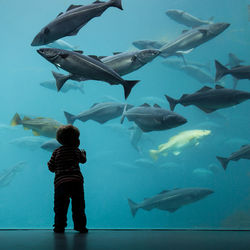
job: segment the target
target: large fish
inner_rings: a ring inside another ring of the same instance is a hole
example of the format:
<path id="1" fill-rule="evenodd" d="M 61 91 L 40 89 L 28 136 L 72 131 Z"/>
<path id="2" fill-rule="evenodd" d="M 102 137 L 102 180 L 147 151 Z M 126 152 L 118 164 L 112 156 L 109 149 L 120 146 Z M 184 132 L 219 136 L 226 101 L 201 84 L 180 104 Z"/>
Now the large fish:
<path id="1" fill-rule="evenodd" d="M 79 90 L 83 95 L 84 93 L 84 86 L 82 83 L 81 85 L 73 83 L 74 82 L 66 82 L 63 86 L 60 91 L 64 93 L 65 93 L 71 90 Z M 50 80 L 42 82 L 41 81 L 40 86 L 41 86 L 45 88 L 50 89 L 56 91 L 57 91 L 56 81 L 54 80 Z"/>
<path id="2" fill-rule="evenodd" d="M 101 124 L 103 124 L 108 121 L 118 117 L 122 115 L 125 105 L 125 104 L 120 103 L 108 102 L 104 102 L 102 103 L 97 103 L 93 104 L 89 110 L 84 111 L 77 115 L 74 115 L 64 111 L 64 114 L 66 118 L 68 124 L 72 124 L 76 121 L 74 120 L 79 120 L 85 122 L 89 120 L 93 120 Z M 133 106 L 128 104 L 128 108 L 132 108 Z"/>
<path id="3" fill-rule="evenodd" d="M 215 89 L 205 86 L 196 92 L 192 94 L 184 94 L 181 98 L 177 100 L 166 95 L 165 96 L 169 102 L 170 108 L 173 111 L 175 107 L 179 103 L 184 106 L 194 105 L 203 111 L 207 113 L 211 113 L 219 109 L 230 107 L 240 104 L 240 103 L 250 99 L 250 92 L 246 92 L 232 89 L 227 89 L 219 85 L 215 85 Z"/>
<path id="4" fill-rule="evenodd" d="M 203 137 L 208 135 L 212 132 L 209 130 L 188 130 L 180 133 L 170 138 L 166 143 L 159 145 L 157 150 L 149 150 L 149 153 L 152 159 L 157 160 L 159 156 L 159 155 L 166 156 L 167 156 L 169 152 L 171 152 L 175 155 L 179 155 L 180 154 L 182 149 L 188 146 L 198 146 L 199 144 L 199 140 L 203 138 Z"/>
<path id="5" fill-rule="evenodd" d="M 147 211 L 150 211 L 155 208 L 158 209 L 162 210 L 166 210 L 172 213 L 184 206 L 188 204 L 193 203 L 200 200 L 213 193 L 215 192 L 211 190 L 206 188 L 179 188 L 181 189 L 165 190 L 154 196 L 150 198 L 145 198 L 141 203 L 137 204 L 130 199 L 128 199 L 128 201 L 131 211 L 133 217 L 135 216 L 138 210 L 139 209 L 143 209 Z"/>
<path id="6" fill-rule="evenodd" d="M 107 2 L 100 1 L 96 1 L 89 5 L 83 6 L 85 5 L 70 5 L 65 13 L 61 13 L 52 21 L 44 27 L 42 28 L 40 32 L 36 35 L 31 44 L 33 46 L 39 46 L 48 44 L 66 36 L 73 36 L 77 34 L 81 28 L 89 22 L 92 18 L 96 17 L 101 16 L 106 9 L 110 7 L 114 7 L 118 8 L 122 10 L 121 0 L 111 0 Z"/>
<path id="7" fill-rule="evenodd" d="M 42 135 L 42 136 L 54 138 L 56 137 L 56 132 L 59 127 L 63 125 L 59 122 L 55 120 L 50 118 L 46 118 L 40 117 L 32 119 L 28 117 L 24 117 L 22 120 L 17 112 L 12 119 L 11 124 L 13 126 L 19 125 L 23 125 L 24 130 L 29 129 L 27 130 L 31 129 L 33 134 L 33 135 L 38 136 Z"/>
<path id="8" fill-rule="evenodd" d="M 160 56 L 165 57 L 173 56 L 177 55 L 181 56 L 182 55 L 190 52 L 195 48 L 208 41 L 215 37 L 221 33 L 227 28 L 228 28 L 230 24 L 226 23 L 215 23 L 213 24 L 205 25 L 186 31 L 184 31 L 182 35 L 172 42 L 170 42 L 164 45 L 159 49 L 161 52 Z"/>
<path id="9" fill-rule="evenodd" d="M 9 185 L 13 180 L 14 176 L 23 169 L 23 167 L 27 165 L 27 162 L 22 161 L 3 171 L 0 175 L 0 187 L 4 187 Z"/>
<path id="10" fill-rule="evenodd" d="M 183 65 L 181 68 L 182 71 L 194 79 L 203 84 L 206 83 L 214 83 L 214 79 L 212 75 L 211 75 L 205 71 L 196 66 L 190 65 Z"/>
<path id="11" fill-rule="evenodd" d="M 199 26 L 204 25 L 212 24 L 213 17 L 212 17 L 208 20 L 202 20 L 188 13 L 183 11 L 184 10 L 172 9 L 171 9 L 166 12 L 166 15 L 178 23 L 182 24 L 189 27 L 194 28 Z"/>
<path id="12" fill-rule="evenodd" d="M 137 70 L 143 66 L 150 62 L 154 59 L 160 54 L 160 50 L 150 49 L 145 49 L 147 50 L 142 50 L 130 52 L 116 53 L 112 56 L 102 57 L 101 60 L 103 63 L 111 68 L 121 76 L 128 74 Z"/>
<path id="13" fill-rule="evenodd" d="M 229 69 L 216 60 L 215 61 L 216 71 L 216 75 L 215 80 L 216 82 L 220 80 L 223 76 L 228 75 L 228 74 L 233 76 L 235 80 L 233 88 L 235 89 L 237 85 L 238 80 L 241 79 L 249 79 L 250 81 L 250 65 L 244 66 L 240 65 L 233 67 L 230 69 Z"/>
<path id="14" fill-rule="evenodd" d="M 248 145 L 243 145 L 239 150 L 233 153 L 227 158 L 216 156 L 216 157 L 220 162 L 225 171 L 227 167 L 229 161 L 237 161 L 241 159 L 250 159 L 250 144 L 246 144 Z"/>
<path id="15" fill-rule="evenodd" d="M 127 110 L 125 106 L 121 121 L 122 124 L 126 116 L 129 121 L 134 121 L 137 125 L 143 132 L 158 131 L 165 130 L 177 127 L 186 123 L 187 121 L 185 118 L 175 113 L 162 108 L 158 105 L 156 104 L 155 103 L 153 107 L 146 103 L 140 106 L 131 108 L 132 109 Z"/>
<path id="16" fill-rule="evenodd" d="M 70 73 L 69 75 L 65 75 L 53 72 L 54 78 L 55 76 L 58 91 L 60 90 L 66 81 L 70 79 L 79 81 L 81 80 L 92 80 L 103 81 L 108 83 L 112 85 L 116 85 L 121 84 L 124 89 L 125 100 L 128 97 L 132 89 L 138 81 L 127 81 L 121 78 L 119 74 L 117 73 L 111 68 L 106 65 L 97 58 L 93 58 L 89 56 L 82 55 L 80 52 L 76 52 L 58 49 L 48 48 L 43 48 L 36 51 L 47 60 L 56 66 L 61 68 Z"/>
<path id="17" fill-rule="evenodd" d="M 187 61 L 186 59 L 184 64 L 183 60 L 177 59 L 167 59 L 162 62 L 163 65 L 174 69 L 182 71 L 184 66 L 192 66 L 200 68 L 200 69 L 204 69 L 208 71 L 211 71 L 210 63 L 202 63 L 194 61 Z"/>

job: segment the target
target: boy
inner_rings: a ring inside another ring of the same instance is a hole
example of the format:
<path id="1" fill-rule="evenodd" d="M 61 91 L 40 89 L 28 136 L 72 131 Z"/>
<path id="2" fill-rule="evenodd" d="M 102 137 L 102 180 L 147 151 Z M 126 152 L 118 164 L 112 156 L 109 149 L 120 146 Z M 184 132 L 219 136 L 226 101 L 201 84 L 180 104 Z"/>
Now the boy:
<path id="1" fill-rule="evenodd" d="M 54 232 L 59 233 L 64 233 L 65 228 L 67 225 L 67 214 L 69 203 L 71 197 L 72 203 L 72 214 L 74 225 L 74 230 L 84 233 L 88 232 L 86 225 L 85 205 L 83 185 L 83 177 L 80 170 L 79 163 L 86 163 L 86 152 L 78 148 L 80 144 L 79 138 L 80 134 L 79 130 L 75 127 L 71 125 L 66 125 L 58 128 L 56 136 L 57 141 L 63 145 L 54 151 L 48 164 L 48 167 L 50 171 L 55 173 L 54 188 L 54 209 L 55 215 Z"/>

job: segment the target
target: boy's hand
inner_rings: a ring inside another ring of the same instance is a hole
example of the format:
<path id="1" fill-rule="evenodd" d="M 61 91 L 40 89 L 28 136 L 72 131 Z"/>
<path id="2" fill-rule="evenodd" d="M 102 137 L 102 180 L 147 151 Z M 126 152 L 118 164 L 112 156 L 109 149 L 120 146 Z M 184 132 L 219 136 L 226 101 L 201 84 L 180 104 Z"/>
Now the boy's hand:
<path id="1" fill-rule="evenodd" d="M 85 157 L 86 155 L 86 151 L 83 149 L 80 150 Z"/>

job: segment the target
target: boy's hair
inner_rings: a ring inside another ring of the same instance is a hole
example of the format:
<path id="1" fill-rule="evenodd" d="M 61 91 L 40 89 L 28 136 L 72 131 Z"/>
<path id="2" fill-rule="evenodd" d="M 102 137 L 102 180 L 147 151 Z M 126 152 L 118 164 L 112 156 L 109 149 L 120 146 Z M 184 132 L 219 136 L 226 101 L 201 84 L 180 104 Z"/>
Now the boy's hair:
<path id="1" fill-rule="evenodd" d="M 59 127 L 56 134 L 56 138 L 59 143 L 63 145 L 74 146 L 78 147 L 80 143 L 79 139 L 80 133 L 80 132 L 77 127 L 76 127 L 72 125 L 63 125 Z"/>

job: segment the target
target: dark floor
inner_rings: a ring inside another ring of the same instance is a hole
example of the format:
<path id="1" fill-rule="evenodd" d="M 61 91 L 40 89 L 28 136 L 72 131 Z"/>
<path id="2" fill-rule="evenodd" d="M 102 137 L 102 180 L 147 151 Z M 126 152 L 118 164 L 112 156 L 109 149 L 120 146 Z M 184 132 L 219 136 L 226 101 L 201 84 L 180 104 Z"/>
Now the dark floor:
<path id="1" fill-rule="evenodd" d="M 179 249 L 192 250 L 225 250 L 250 250 L 250 231 L 208 231 L 176 230 L 162 231 L 152 230 L 113 230 L 90 230 L 87 235 L 82 234 L 69 230 L 62 234 L 55 234 L 50 230 L 0 230 L 0 250 L 48 250 L 52 249 L 59 250 L 70 249 L 75 250 L 79 250 L 83 249 L 92 250 L 100 249 L 105 250 L 175 250 Z"/>

